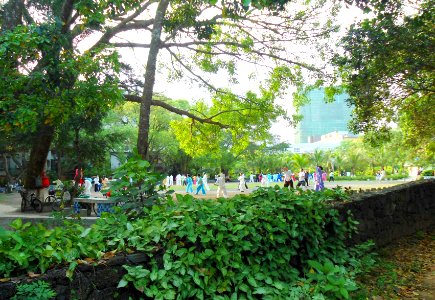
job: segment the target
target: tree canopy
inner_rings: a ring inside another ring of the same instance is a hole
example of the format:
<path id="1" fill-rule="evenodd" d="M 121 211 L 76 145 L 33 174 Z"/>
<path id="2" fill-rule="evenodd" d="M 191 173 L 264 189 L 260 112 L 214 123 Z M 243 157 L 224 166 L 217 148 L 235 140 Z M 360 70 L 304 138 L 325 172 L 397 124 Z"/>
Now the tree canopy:
<path id="1" fill-rule="evenodd" d="M 427 151 L 433 155 L 435 148 L 434 140 L 435 134 L 435 99 L 434 94 L 435 78 L 434 74 L 435 66 L 435 33 L 434 28 L 435 4 L 433 0 L 418 1 L 418 6 L 412 6 L 412 11 L 405 1 L 397 1 L 393 3 L 386 3 L 377 9 L 375 18 L 365 20 L 352 26 L 342 41 L 345 54 L 335 58 L 335 63 L 340 69 L 344 82 L 344 87 L 350 96 L 349 103 L 355 107 L 353 119 L 350 126 L 353 131 L 366 133 L 369 138 L 377 137 L 385 138 L 390 129 L 393 122 L 399 125 L 405 134 L 405 139 L 409 144 L 419 146 L 420 151 Z"/>
<path id="2" fill-rule="evenodd" d="M 332 18 L 337 10 L 336 4 L 319 1 L 205 1 L 153 0 L 129 1 L 37 0 L 33 1 L 10 0 L 1 6 L 0 69 L 0 95 L 1 131 L 11 133 L 26 133 L 31 150 L 29 167 L 25 181 L 27 187 L 32 187 L 34 179 L 44 167 L 48 151 L 55 137 L 71 119 L 82 122 L 101 120 L 106 111 L 124 99 L 140 103 L 139 116 L 138 147 L 141 157 L 148 157 L 151 107 L 156 106 L 187 117 L 184 121 L 191 128 L 179 134 L 181 140 L 188 133 L 193 145 L 201 145 L 201 132 L 216 136 L 215 142 L 219 143 L 224 135 L 230 134 L 236 149 L 246 146 L 248 140 L 267 137 L 266 131 L 275 118 L 286 113 L 274 101 L 288 84 L 301 84 L 304 69 L 317 76 L 322 76 L 322 68 L 303 56 L 296 46 L 319 41 L 319 37 L 328 37 L 336 28 L 329 18 L 316 19 L 320 12 L 328 12 Z M 165 65 L 170 68 L 172 79 L 187 75 L 192 79 L 209 88 L 213 99 L 212 106 L 198 103 L 187 111 L 155 96 L 154 89 L 156 78 L 157 68 Z M 220 86 L 204 74 L 227 75 L 233 82 L 237 82 L 237 61 L 263 65 L 270 68 L 269 78 L 261 86 L 241 95 L 234 93 L 227 87 Z M 147 62 L 142 75 L 133 77 L 132 67 L 127 65 L 119 49 L 126 48 L 147 49 Z M 162 60 L 161 51 L 171 58 L 167 61 Z M 184 148 L 193 153 L 190 143 Z M 296 45 L 290 50 L 288 44 Z M 127 36 L 135 36 L 131 41 Z M 207 145 L 208 150 L 214 145 Z"/>

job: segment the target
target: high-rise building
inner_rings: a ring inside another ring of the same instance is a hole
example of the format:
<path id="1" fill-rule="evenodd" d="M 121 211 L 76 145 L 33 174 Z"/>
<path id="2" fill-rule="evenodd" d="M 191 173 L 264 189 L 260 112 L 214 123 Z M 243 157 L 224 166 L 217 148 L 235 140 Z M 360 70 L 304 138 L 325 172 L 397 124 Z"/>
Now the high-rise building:
<path id="1" fill-rule="evenodd" d="M 351 118 L 352 109 L 345 100 L 349 97 L 347 94 L 336 95 L 333 102 L 329 103 L 325 103 L 325 92 L 323 88 L 310 91 L 307 95 L 311 102 L 300 108 L 300 113 L 303 117 L 303 118 L 296 127 L 295 143 L 311 143 L 320 141 L 322 135 L 336 131 L 348 131 L 348 123 Z"/>

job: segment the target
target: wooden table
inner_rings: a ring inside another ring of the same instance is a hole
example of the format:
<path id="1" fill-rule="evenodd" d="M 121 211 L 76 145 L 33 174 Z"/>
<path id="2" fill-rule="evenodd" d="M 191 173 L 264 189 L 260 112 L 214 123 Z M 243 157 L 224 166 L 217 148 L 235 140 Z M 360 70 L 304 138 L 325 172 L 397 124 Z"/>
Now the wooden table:
<path id="1" fill-rule="evenodd" d="M 90 198 L 73 198 L 73 205 L 74 213 L 80 213 L 81 207 L 80 203 L 87 204 L 87 215 L 90 216 L 92 208 L 94 208 L 95 215 L 96 214 L 99 218 L 99 215 L 100 217 L 102 212 L 113 212 L 113 206 L 115 206 L 119 201 L 108 198 L 88 197 Z M 95 210 L 95 204 L 97 204 L 97 210 Z"/>

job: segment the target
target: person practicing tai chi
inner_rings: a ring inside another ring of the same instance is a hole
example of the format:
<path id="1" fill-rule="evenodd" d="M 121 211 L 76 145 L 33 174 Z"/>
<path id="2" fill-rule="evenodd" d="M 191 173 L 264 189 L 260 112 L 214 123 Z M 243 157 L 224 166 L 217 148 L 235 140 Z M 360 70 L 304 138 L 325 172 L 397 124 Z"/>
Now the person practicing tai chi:
<path id="1" fill-rule="evenodd" d="M 217 198 L 222 197 L 227 198 L 227 191 L 225 185 L 225 176 L 222 172 L 218 177 L 216 181 L 216 185 L 218 186 L 217 191 Z"/>
<path id="2" fill-rule="evenodd" d="M 238 188 L 240 192 L 244 192 L 245 190 L 245 186 L 246 184 L 245 179 L 245 175 L 242 173 L 241 172 L 238 178 L 239 182 L 239 184 Z"/>
<path id="3" fill-rule="evenodd" d="M 194 194 L 198 195 L 199 191 L 201 191 L 203 195 L 206 195 L 206 192 L 204 186 L 204 182 L 202 177 L 198 175 L 197 188 L 196 193 Z"/>
<path id="4" fill-rule="evenodd" d="M 188 174 L 187 173 L 186 182 L 186 193 L 193 193 L 193 182 L 192 177 Z"/>

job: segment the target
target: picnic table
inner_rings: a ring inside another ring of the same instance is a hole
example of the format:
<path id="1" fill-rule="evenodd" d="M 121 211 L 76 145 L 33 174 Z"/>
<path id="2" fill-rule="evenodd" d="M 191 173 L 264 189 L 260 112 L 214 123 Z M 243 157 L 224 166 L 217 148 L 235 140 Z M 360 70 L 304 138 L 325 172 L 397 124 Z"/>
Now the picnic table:
<path id="1" fill-rule="evenodd" d="M 101 213 L 106 212 L 113 212 L 113 206 L 115 206 L 120 202 L 117 200 L 112 199 L 108 198 L 92 197 L 85 198 L 83 197 L 79 197 L 77 198 L 73 198 L 73 205 L 74 213 L 80 213 L 82 206 L 81 204 L 85 204 L 87 211 L 87 216 L 90 216 L 91 214 L 92 209 L 98 217 L 101 216 Z M 97 209 L 95 211 L 95 204 L 97 205 Z"/>

